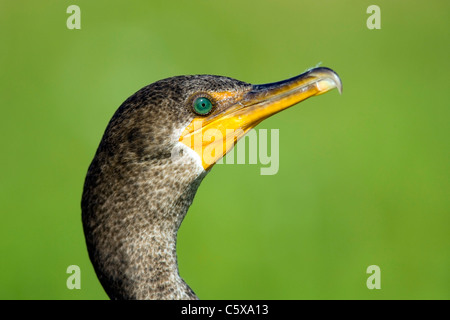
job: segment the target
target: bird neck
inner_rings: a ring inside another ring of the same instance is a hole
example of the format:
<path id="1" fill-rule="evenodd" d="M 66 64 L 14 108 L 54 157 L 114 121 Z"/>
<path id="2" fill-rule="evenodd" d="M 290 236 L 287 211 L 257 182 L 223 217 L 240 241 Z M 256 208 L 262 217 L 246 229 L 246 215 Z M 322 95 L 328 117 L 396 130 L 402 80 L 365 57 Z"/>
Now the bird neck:
<path id="1" fill-rule="evenodd" d="M 108 295 L 112 299 L 198 299 L 194 293 L 179 275 L 176 250 L 177 232 L 192 202 L 199 185 L 206 174 L 189 165 L 189 161 L 175 163 L 173 168 L 156 166 L 123 168 L 118 172 L 116 163 L 114 171 L 109 172 L 108 166 L 94 159 L 88 172 L 82 202 L 84 231 L 89 254 L 98 277 Z"/>
<path id="2" fill-rule="evenodd" d="M 129 226 L 130 231 L 126 239 L 123 239 L 122 246 L 126 253 L 126 262 L 115 266 L 121 274 L 120 278 L 124 281 L 121 289 L 124 291 L 119 298 L 136 299 L 155 299 L 159 300 L 163 299 L 178 300 L 197 299 L 197 297 L 184 280 L 180 277 L 179 273 L 176 249 L 177 239 L 177 231 L 188 209 L 185 204 L 192 201 L 193 195 L 191 192 L 187 192 L 174 203 L 172 211 L 164 213 L 174 219 L 167 219 L 158 223 L 143 224 L 141 220 Z M 141 214 L 146 217 L 146 212 Z"/>

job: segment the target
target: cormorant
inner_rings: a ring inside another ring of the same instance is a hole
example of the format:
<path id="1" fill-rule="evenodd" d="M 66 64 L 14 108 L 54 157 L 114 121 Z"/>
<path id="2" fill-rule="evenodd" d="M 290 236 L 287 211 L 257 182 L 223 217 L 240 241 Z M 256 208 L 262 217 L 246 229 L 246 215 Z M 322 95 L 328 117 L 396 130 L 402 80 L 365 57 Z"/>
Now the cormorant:
<path id="1" fill-rule="evenodd" d="M 330 69 L 321 67 L 312 69 L 298 76 L 286 80 L 268 84 L 254 85 L 226 77 L 209 75 L 178 76 L 158 81 L 141 89 L 127 99 L 116 111 L 108 125 L 86 176 L 82 198 L 82 220 L 89 256 L 99 279 L 109 297 L 113 299 L 197 299 L 196 295 L 179 275 L 176 251 L 177 232 L 201 182 L 217 160 L 227 153 L 246 132 L 268 117 L 312 96 L 319 95 L 335 88 L 342 90 L 341 79 Z"/>

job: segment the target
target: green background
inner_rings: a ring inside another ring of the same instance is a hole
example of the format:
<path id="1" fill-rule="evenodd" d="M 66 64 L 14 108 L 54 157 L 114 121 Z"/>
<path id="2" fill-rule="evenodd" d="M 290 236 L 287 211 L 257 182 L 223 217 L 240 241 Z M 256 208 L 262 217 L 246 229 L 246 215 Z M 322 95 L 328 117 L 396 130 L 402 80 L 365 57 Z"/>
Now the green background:
<path id="1" fill-rule="evenodd" d="M 280 129 L 280 167 L 277 175 L 260 176 L 260 165 L 216 165 L 202 184 L 179 232 L 178 247 L 180 273 L 201 299 L 450 299 L 449 136 L 449 1 L 241 1 L 84 1 L 0 1 L 0 131 L 1 135 L 0 232 L 0 299 L 107 299 L 87 256 L 81 224 L 80 200 L 85 174 L 109 119 L 120 104 L 136 90 L 159 79 L 182 74 L 220 74 L 253 83 L 273 82 L 294 76 L 319 63 L 340 73 L 345 88 L 341 97 L 336 90 L 304 102 L 265 121 L 257 128 Z M 381 30 L 368 30 L 366 8 L 373 3 L 381 7 Z M 66 8 L 73 3 L 81 8 L 81 30 L 68 30 Z M 81 267 L 81 290 L 68 290 L 66 268 L 73 264 Z M 366 267 L 377 264 L 381 270 L 381 290 L 368 290 Z"/>

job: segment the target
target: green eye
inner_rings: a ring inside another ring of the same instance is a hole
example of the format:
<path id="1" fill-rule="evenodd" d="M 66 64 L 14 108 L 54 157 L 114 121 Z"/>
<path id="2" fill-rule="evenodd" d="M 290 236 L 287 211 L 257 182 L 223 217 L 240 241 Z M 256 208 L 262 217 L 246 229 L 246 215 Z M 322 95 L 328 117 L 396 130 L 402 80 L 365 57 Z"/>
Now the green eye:
<path id="1" fill-rule="evenodd" d="M 204 97 L 200 97 L 195 100 L 193 105 L 194 109 L 195 112 L 200 115 L 205 115 L 209 113 L 212 109 L 213 106 L 210 100 Z"/>

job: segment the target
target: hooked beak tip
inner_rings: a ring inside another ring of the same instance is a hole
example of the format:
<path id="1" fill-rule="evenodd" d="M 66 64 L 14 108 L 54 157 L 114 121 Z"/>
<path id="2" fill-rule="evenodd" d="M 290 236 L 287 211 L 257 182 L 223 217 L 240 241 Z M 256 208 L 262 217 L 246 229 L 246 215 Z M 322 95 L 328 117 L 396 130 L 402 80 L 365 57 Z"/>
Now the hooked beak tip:
<path id="1" fill-rule="evenodd" d="M 324 93 L 329 91 L 337 87 L 339 94 L 342 94 L 343 88 L 342 82 L 340 78 L 337 73 L 328 68 L 322 67 L 321 68 L 317 68 L 310 70 L 309 75 L 317 78 L 318 80 L 316 83 L 318 89 L 320 93 Z"/>

